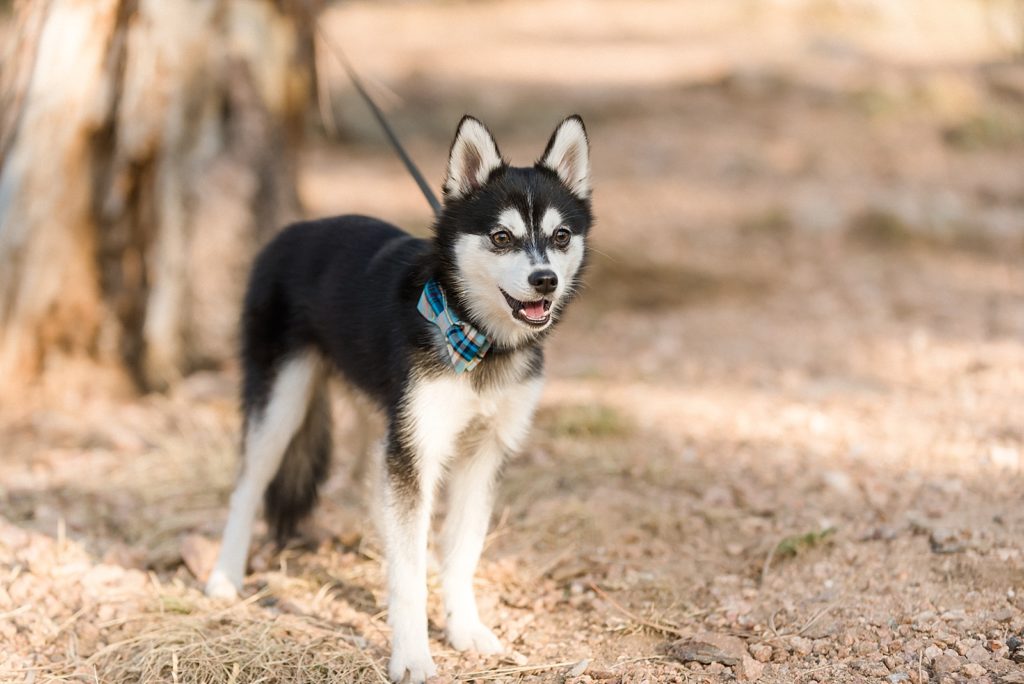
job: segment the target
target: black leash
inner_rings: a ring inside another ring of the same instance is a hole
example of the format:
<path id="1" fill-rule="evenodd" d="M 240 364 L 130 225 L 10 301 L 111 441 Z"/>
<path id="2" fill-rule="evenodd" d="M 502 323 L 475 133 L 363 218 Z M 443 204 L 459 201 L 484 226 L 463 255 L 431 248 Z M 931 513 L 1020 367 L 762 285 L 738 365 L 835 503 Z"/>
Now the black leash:
<path id="1" fill-rule="evenodd" d="M 431 188 L 414 162 L 405 150 L 383 113 L 365 89 L 360 78 L 342 49 L 334 43 L 317 21 L 317 28 L 325 43 L 342 65 L 356 90 L 365 102 L 384 131 L 394 149 L 417 184 L 436 215 L 441 215 L 442 207 Z"/>

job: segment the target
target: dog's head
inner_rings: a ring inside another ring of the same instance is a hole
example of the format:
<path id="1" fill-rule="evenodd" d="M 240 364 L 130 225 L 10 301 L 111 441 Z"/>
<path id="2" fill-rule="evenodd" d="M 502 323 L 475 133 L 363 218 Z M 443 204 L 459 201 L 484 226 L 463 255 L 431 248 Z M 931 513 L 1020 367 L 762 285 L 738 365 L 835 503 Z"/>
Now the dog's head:
<path id="1" fill-rule="evenodd" d="M 555 130 L 538 162 L 530 168 L 511 167 L 504 161 L 491 134 L 481 122 L 467 115 L 460 122 L 450 153 L 444 189 L 444 211 L 437 225 L 437 238 L 443 265 L 442 281 L 456 300 L 457 308 L 500 345 L 512 347 L 528 342 L 553 326 L 576 291 L 587 257 L 587 239 L 591 224 L 589 143 L 581 117 L 567 117 Z"/>

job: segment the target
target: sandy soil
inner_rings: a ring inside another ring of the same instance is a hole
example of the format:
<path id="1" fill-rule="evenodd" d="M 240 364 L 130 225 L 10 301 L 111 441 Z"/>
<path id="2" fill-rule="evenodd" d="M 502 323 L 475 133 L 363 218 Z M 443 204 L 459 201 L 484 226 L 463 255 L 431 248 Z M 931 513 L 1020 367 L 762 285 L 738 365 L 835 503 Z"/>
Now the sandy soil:
<path id="1" fill-rule="evenodd" d="M 452 128 L 464 110 L 483 117 L 513 161 L 531 162 L 562 114 L 583 113 L 594 143 L 596 247 L 587 290 L 551 343 L 549 383 L 530 445 L 507 469 L 478 580 L 483 614 L 510 650 L 502 659 L 456 654 L 441 641 L 443 616 L 433 592 L 430 627 L 441 680 L 612 682 L 1024 682 L 1024 190 L 1024 67 L 1006 59 L 1019 34 L 999 13 L 1015 6 L 943 1 L 943 11 L 922 13 L 923 2 L 691 2 L 530 2 L 523 3 L 353 4 L 331 10 L 323 24 L 368 75 L 428 176 L 438 181 Z M 241 606 L 209 602 L 199 591 L 225 515 L 237 445 L 236 374 L 228 370 L 191 377 L 171 394 L 124 401 L 77 393 L 0 407 L 0 679 L 23 681 L 381 681 L 388 635 L 379 552 L 352 469 L 356 447 L 345 428 L 353 418 L 340 403 L 335 476 L 304 538 L 279 554 L 261 536 Z M 325 54 L 339 143 L 313 139 L 301 186 L 310 214 L 365 211 L 425 232 L 429 210 Z"/>

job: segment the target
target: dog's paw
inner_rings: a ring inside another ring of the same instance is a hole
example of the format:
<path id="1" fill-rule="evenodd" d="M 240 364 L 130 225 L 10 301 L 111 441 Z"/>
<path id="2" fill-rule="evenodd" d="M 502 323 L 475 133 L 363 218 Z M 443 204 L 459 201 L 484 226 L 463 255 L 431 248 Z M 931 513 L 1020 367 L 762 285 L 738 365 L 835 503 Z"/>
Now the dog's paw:
<path id="1" fill-rule="evenodd" d="M 389 672 L 390 680 L 397 684 L 406 680 L 409 684 L 424 684 L 427 679 L 436 675 L 437 669 L 429 653 L 429 649 L 425 649 L 418 653 L 406 653 L 396 648 L 392 654 L 389 664 Z M 405 679 L 407 671 L 409 678 Z"/>
<path id="2" fill-rule="evenodd" d="M 221 571 L 215 569 L 211 574 L 205 587 L 205 593 L 208 597 L 220 599 L 233 600 L 238 600 L 238 590 L 234 583 Z"/>
<path id="3" fill-rule="evenodd" d="M 504 650 L 501 643 L 491 630 L 486 627 L 478 620 L 464 621 L 450 621 L 447 628 L 447 637 L 450 644 L 455 650 L 460 651 L 472 650 L 483 655 L 499 654 Z"/>

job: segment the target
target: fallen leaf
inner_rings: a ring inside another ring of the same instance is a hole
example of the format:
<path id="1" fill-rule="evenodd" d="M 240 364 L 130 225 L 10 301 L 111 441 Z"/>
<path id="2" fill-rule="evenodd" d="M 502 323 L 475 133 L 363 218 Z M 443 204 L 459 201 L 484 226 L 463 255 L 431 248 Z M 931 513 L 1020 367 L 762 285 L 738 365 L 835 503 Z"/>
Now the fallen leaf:
<path id="1" fill-rule="evenodd" d="M 199 582 L 206 582 L 215 564 L 219 545 L 205 537 L 197 534 L 190 534 L 183 538 L 180 547 L 180 556 L 188 569 Z"/>
<path id="2" fill-rule="evenodd" d="M 677 640 L 668 646 L 668 655 L 682 662 L 698 662 L 704 664 L 719 663 L 729 666 L 739 664 L 747 654 L 747 649 L 743 641 L 735 637 L 708 633 L 702 633 L 690 638 Z"/>
<path id="3" fill-rule="evenodd" d="M 584 673 L 589 665 L 590 660 L 585 658 L 577 663 L 567 672 L 566 676 L 567 678 L 578 677 Z"/>

